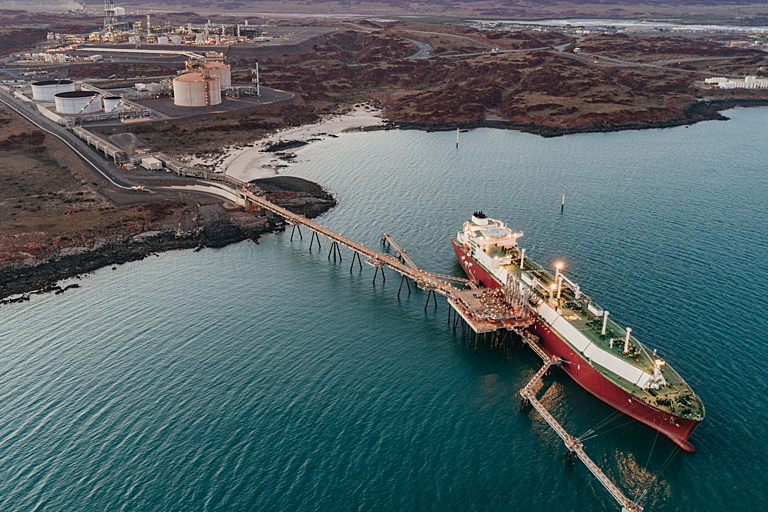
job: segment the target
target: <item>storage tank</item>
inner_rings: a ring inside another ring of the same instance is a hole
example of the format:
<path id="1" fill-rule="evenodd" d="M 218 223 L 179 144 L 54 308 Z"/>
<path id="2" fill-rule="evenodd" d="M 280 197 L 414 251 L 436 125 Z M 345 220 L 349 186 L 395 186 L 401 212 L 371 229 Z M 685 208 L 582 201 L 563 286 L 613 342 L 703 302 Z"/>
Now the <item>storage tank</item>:
<path id="1" fill-rule="evenodd" d="M 104 110 L 106 113 L 119 112 L 123 111 L 125 109 L 125 105 L 122 97 L 114 96 L 108 96 L 103 98 Z"/>
<path id="2" fill-rule="evenodd" d="M 172 36 L 171 39 L 172 44 L 177 45 L 181 44 L 181 37 L 179 36 Z"/>
<path id="3" fill-rule="evenodd" d="M 59 114 L 83 114 L 101 111 L 102 107 L 102 102 L 98 93 L 90 91 L 72 91 L 56 94 L 54 98 L 55 102 L 56 110 Z"/>
<path id="4" fill-rule="evenodd" d="M 222 102 L 221 95 L 220 81 L 218 77 L 214 76 L 205 76 L 196 72 L 191 72 L 179 76 L 173 80 L 174 94 L 174 102 L 175 106 L 200 107 L 217 105 Z"/>
<path id="5" fill-rule="evenodd" d="M 32 86 L 33 99 L 37 101 L 54 101 L 55 95 L 61 93 L 75 91 L 75 84 L 70 80 L 50 80 L 46 81 L 41 81 L 33 83 Z"/>
<path id="6" fill-rule="evenodd" d="M 221 90 L 231 87 L 231 73 L 230 66 L 221 62 L 215 61 L 203 61 L 201 67 L 208 74 L 219 78 Z"/>
<path id="7" fill-rule="evenodd" d="M 165 36 L 160 36 L 157 38 L 158 44 L 166 45 L 169 41 L 169 38 Z"/>

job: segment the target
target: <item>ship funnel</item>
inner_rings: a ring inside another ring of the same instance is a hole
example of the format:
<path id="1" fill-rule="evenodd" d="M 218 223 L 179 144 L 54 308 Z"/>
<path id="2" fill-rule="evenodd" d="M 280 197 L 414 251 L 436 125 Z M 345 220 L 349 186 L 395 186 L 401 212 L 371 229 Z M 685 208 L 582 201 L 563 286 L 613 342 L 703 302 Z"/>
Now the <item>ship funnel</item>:
<path id="1" fill-rule="evenodd" d="M 477 211 L 479 212 L 474 212 L 471 221 L 477 225 L 482 226 L 488 225 L 488 219 L 486 215 L 481 211 Z"/>

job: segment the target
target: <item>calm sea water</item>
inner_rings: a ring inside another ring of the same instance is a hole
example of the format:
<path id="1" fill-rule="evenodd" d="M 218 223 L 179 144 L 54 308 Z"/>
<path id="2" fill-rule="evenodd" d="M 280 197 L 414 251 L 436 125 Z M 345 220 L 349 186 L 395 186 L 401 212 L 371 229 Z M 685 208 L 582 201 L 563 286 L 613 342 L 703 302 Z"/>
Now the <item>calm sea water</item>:
<path id="1" fill-rule="evenodd" d="M 373 268 L 349 270 L 349 252 L 339 264 L 327 261 L 328 244 L 310 254 L 308 235 L 300 242 L 283 233 L 217 250 L 173 252 L 92 274 L 77 289 L 0 309 L 0 510 L 194 510 L 381 510 L 486 511 L 617 510 L 615 504 L 581 464 L 564 465 L 564 445 L 535 412 L 519 413 L 517 393 L 540 364 L 530 351 L 473 353 L 448 327 L 445 301 L 425 312 L 423 291 L 396 297 L 399 281 L 393 273 L 372 285 Z M 650 429 L 620 416 L 586 443 L 588 453 L 632 496 L 649 489 L 643 503 L 651 511 L 752 510 L 764 508 L 768 441 L 765 312 L 768 307 L 768 108 L 730 111 L 732 120 L 664 130 L 580 135 L 549 139 L 507 131 L 477 130 L 461 135 L 461 149 L 454 149 L 454 133 L 389 132 L 351 135 L 307 147 L 291 173 L 319 182 L 337 194 L 340 205 L 321 219 L 323 224 L 375 248 L 383 231 L 391 233 L 418 264 L 433 271 L 460 274 L 448 241 L 472 211 L 480 209 L 526 232 L 522 244 L 540 264 L 566 261 L 566 273 L 620 322 L 672 363 L 703 398 L 709 415 L 692 437 L 697 454 L 675 454 L 674 444 Z M 557 373 L 546 381 L 542 400 L 569 430 L 579 435 L 611 415 L 612 410 Z M 567 193 L 565 214 L 560 214 L 560 194 Z"/>

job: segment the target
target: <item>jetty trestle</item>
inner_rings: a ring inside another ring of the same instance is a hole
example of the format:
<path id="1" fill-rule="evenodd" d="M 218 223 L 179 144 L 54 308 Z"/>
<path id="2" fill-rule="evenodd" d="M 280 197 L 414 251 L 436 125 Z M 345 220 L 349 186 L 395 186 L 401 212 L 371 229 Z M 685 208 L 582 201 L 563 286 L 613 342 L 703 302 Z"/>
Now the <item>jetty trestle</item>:
<path id="1" fill-rule="evenodd" d="M 642 512 L 643 508 L 637 503 L 627 498 L 624 494 L 591 459 L 586 453 L 581 440 L 570 435 L 565 429 L 551 414 L 537 398 L 534 387 L 553 366 L 558 366 L 565 362 L 562 358 L 548 356 L 538 344 L 538 338 L 525 331 L 517 330 L 525 344 L 531 347 L 542 360 L 544 364 L 520 392 L 522 398 L 521 410 L 530 404 L 542 417 L 558 435 L 563 441 L 568 451 L 568 458 L 575 454 L 593 475 L 619 504 L 622 508 L 622 512 Z"/>
<path id="2" fill-rule="evenodd" d="M 298 231 L 299 236 L 300 240 L 303 240 L 303 238 L 301 230 L 299 225 L 295 224 L 293 224 L 289 222 L 289 224 L 292 224 L 292 230 L 291 234 L 290 241 L 293 241 L 294 233 Z"/>
<path id="3" fill-rule="evenodd" d="M 329 239 L 332 245 L 330 256 L 341 258 L 340 246 L 346 247 L 356 254 L 359 264 L 361 255 L 366 257 L 366 262 L 377 269 L 376 276 L 380 271 L 384 277 L 384 267 L 391 269 L 417 284 L 421 288 L 448 297 L 460 290 L 449 282 L 468 284 L 469 281 L 454 277 L 436 275 L 416 267 L 405 251 L 398 246 L 390 236 L 386 234 L 382 236 L 382 243 L 389 244 L 395 248 L 397 255 L 382 253 L 371 249 L 312 221 L 303 216 L 276 205 L 245 185 L 239 193 L 247 205 L 256 205 L 283 218 L 300 232 L 300 227 L 305 227 L 312 232 L 310 244 L 310 251 L 316 242 L 321 249 L 320 236 Z M 353 255 L 353 266 L 355 258 Z"/>
<path id="4" fill-rule="evenodd" d="M 508 282 L 504 290 L 479 288 L 476 283 L 465 279 L 427 272 L 417 267 L 404 250 L 395 243 L 391 236 L 385 233 L 381 238 L 382 246 L 387 244 L 395 249 L 395 255 L 378 252 L 351 240 L 300 215 L 278 206 L 244 185 L 241 194 L 246 206 L 256 205 L 283 218 L 297 229 L 304 227 L 312 231 L 310 251 L 315 240 L 320 248 L 320 234 L 331 241 L 331 255 L 341 257 L 340 246 L 344 246 L 353 252 L 351 272 L 356 258 L 361 267 L 360 256 L 366 256 L 365 262 L 375 268 L 374 284 L 379 271 L 385 281 L 384 267 L 401 274 L 398 298 L 404 281 L 410 293 L 410 280 L 427 292 L 426 310 L 431 296 L 436 307 L 436 293 L 445 296 L 454 311 L 453 328 L 461 327 L 462 339 L 468 336 L 471 345 L 474 335 L 475 351 L 480 335 L 486 340 L 489 333 L 492 341 L 502 330 L 517 332 L 522 339 L 542 360 L 544 364 L 520 392 L 524 407 L 530 404 L 545 420 L 564 442 L 569 454 L 575 454 L 621 506 L 623 512 L 642 512 L 642 507 L 628 498 L 623 493 L 586 454 L 581 440 L 570 435 L 537 399 L 533 388 L 551 368 L 569 362 L 557 357 L 551 357 L 538 345 L 538 338 L 525 329 L 534 323 L 534 317 L 529 305 L 529 298 L 522 287 L 513 282 Z M 468 289 L 461 289 L 450 283 L 459 283 Z M 451 320 L 449 308 L 449 325 Z"/>

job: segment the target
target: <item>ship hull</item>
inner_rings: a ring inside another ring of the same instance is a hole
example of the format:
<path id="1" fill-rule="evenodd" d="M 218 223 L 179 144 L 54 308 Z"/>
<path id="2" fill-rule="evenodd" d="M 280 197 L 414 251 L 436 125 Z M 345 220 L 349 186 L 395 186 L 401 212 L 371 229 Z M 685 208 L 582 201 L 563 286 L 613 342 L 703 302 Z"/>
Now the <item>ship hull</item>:
<path id="1" fill-rule="evenodd" d="M 665 435 L 687 452 L 694 453 L 694 448 L 687 438 L 699 422 L 678 417 L 658 409 L 644 402 L 611 381 L 589 364 L 586 360 L 555 332 L 548 328 L 538 317 L 529 330 L 541 339 L 541 347 L 548 355 L 560 357 L 568 362 L 561 367 L 575 382 L 594 396 L 616 409 Z M 468 277 L 477 281 L 486 288 L 500 288 L 502 285 L 471 257 L 453 240 L 452 244 L 458 260 Z"/>

